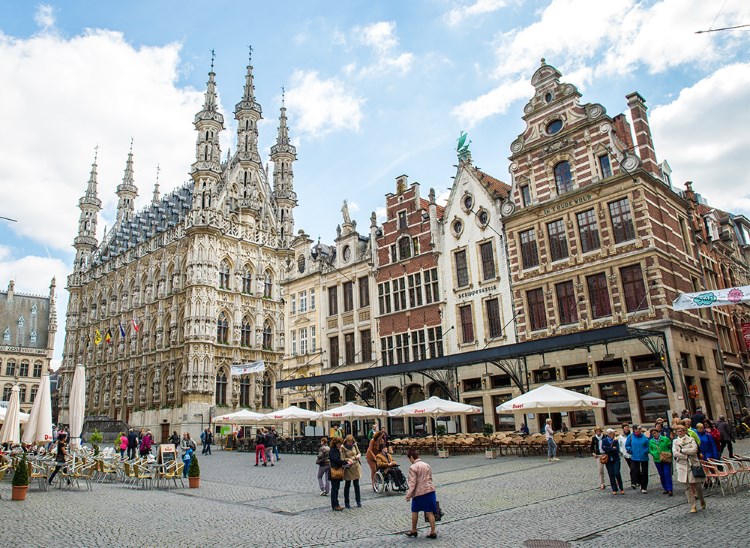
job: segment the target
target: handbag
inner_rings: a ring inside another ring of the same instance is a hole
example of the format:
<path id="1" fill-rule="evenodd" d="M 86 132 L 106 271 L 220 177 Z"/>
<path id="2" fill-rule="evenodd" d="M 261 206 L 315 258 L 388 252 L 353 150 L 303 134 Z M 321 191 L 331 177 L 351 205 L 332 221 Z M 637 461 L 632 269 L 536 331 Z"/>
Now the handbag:
<path id="1" fill-rule="evenodd" d="M 605 464 L 609 462 L 609 457 L 607 453 L 603 454 L 598 457 L 600 462 L 603 464 Z"/>
<path id="2" fill-rule="evenodd" d="M 343 480 L 344 478 L 344 469 L 340 467 L 332 467 L 329 471 L 331 480 Z"/>
<path id="3" fill-rule="evenodd" d="M 436 501 L 436 508 L 434 514 L 434 518 L 436 522 L 437 522 L 441 521 L 444 514 L 441 508 L 439 501 Z M 424 518 L 426 523 L 430 522 L 429 521 L 427 517 L 426 512 Z"/>
<path id="4" fill-rule="evenodd" d="M 671 463 L 673 459 L 672 453 L 665 451 L 659 453 L 659 462 L 662 463 Z"/>
<path id="5" fill-rule="evenodd" d="M 696 479 L 705 479 L 706 477 L 705 471 L 701 465 L 691 465 L 691 469 L 693 477 Z"/>

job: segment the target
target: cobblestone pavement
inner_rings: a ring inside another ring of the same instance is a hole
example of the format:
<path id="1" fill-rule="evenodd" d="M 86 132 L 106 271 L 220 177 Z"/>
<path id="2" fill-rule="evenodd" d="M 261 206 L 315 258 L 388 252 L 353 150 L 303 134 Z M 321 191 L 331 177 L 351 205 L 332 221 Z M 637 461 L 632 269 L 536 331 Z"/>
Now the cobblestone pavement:
<path id="1" fill-rule="evenodd" d="M 0 482 L 0 521 L 3 525 L 3 546 L 160 546 L 180 544 L 215 546 L 398 546 L 405 545 L 454 546 L 522 546 L 529 540 L 560 540 L 580 547 L 619 546 L 695 546 L 705 534 L 712 545 L 744 547 L 750 545 L 750 490 L 746 486 L 723 498 L 718 490 L 709 494 L 707 510 L 689 515 L 682 484 L 675 484 L 675 497 L 663 496 L 653 465 L 648 495 L 628 489 L 624 498 L 597 489 L 596 466 L 592 458 L 563 457 L 561 461 L 549 464 L 544 457 L 505 456 L 490 461 L 481 455 L 453 456 L 447 460 L 428 456 L 445 518 L 438 526 L 438 540 L 425 539 L 426 525 L 420 521 L 420 538 L 410 539 L 402 536 L 409 526 L 409 507 L 402 494 L 378 495 L 372 492 L 368 476 L 362 480 L 363 507 L 332 513 L 329 499 L 318 495 L 314 455 L 286 455 L 273 467 L 254 467 L 254 454 L 214 451 L 212 456 L 201 457 L 201 489 L 133 490 L 119 484 L 95 484 L 92 492 L 59 490 L 41 491 L 32 483 L 26 502 L 10 502 L 10 479 Z M 750 442 L 739 442 L 737 450 L 750 455 Z M 405 457 L 396 457 L 405 471 L 408 465 Z"/>

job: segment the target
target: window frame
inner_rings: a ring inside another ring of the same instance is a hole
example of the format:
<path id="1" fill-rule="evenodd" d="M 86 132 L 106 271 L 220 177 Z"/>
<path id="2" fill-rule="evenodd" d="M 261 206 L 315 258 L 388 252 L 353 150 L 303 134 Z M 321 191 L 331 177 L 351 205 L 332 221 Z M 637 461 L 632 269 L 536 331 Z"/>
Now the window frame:
<path id="1" fill-rule="evenodd" d="M 519 232 L 519 245 L 521 253 L 521 260 L 523 270 L 539 267 L 539 258 L 538 247 L 534 228 L 531 228 L 524 231 Z"/>
<path id="2" fill-rule="evenodd" d="M 599 234 L 599 228 L 595 209 L 592 208 L 576 214 L 581 250 L 582 253 L 592 252 L 601 248 L 601 242 Z"/>
<path id="3" fill-rule="evenodd" d="M 564 217 L 547 223 L 546 222 L 547 234 L 549 240 L 550 254 L 550 258 L 552 262 L 564 260 L 569 258 L 569 253 L 566 228 Z"/>
<path id="4" fill-rule="evenodd" d="M 548 325 L 544 292 L 543 288 L 537 288 L 526 291 L 526 301 L 529 314 L 529 325 L 530 331 L 538 331 L 546 329 Z"/>
<path id="5" fill-rule="evenodd" d="M 612 316 L 611 298 L 609 288 L 607 277 L 605 273 L 602 272 L 586 276 L 586 284 L 588 292 L 590 310 L 592 319 L 598 319 L 610 317 Z M 607 310 L 599 310 L 599 304 Z"/>
<path id="6" fill-rule="evenodd" d="M 560 195 L 573 191 L 575 189 L 570 162 L 567 160 L 563 160 L 554 164 L 553 171 L 557 194 Z"/>
<path id="7" fill-rule="evenodd" d="M 636 235 L 632 210 L 630 206 L 630 202 L 628 197 L 623 197 L 622 199 L 609 202 L 608 206 L 612 228 L 613 238 L 615 245 L 631 241 L 636 239 Z"/>
<path id="8" fill-rule="evenodd" d="M 495 261 L 494 244 L 492 240 L 479 243 L 479 254 L 481 261 L 481 266 L 483 281 L 490 281 L 496 279 L 497 275 L 497 270 Z M 489 249 L 489 253 L 484 252 Z"/>
<path id="9" fill-rule="evenodd" d="M 454 271 L 456 278 L 456 288 L 468 287 L 470 283 L 468 260 L 466 249 L 455 250 L 453 254 L 454 264 Z"/>
<path id="10" fill-rule="evenodd" d="M 460 344 L 470 344 L 476 341 L 475 334 L 473 314 L 472 305 L 473 304 L 469 303 L 458 306 L 458 314 L 461 330 L 461 340 Z"/>

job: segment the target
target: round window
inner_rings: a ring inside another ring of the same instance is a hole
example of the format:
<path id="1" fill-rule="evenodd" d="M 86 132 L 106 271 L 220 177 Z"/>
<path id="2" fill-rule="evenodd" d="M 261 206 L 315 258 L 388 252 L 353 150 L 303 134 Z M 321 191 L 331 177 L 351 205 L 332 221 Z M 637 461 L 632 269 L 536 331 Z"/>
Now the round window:
<path id="1" fill-rule="evenodd" d="M 550 103 L 552 101 L 553 97 L 552 93 L 548 92 L 545 96 L 545 101 L 546 103 Z"/>
<path id="2" fill-rule="evenodd" d="M 464 197 L 464 206 L 466 210 L 471 210 L 473 206 L 473 198 L 470 194 L 466 194 Z"/>
<path id="3" fill-rule="evenodd" d="M 348 262 L 351 256 L 351 252 L 350 245 L 349 247 L 348 245 L 344 247 L 343 252 L 343 258 L 344 262 Z"/>
<path id="4" fill-rule="evenodd" d="M 455 220 L 452 225 L 453 231 L 455 235 L 460 235 L 463 229 L 463 224 L 461 220 Z"/>
<path id="5" fill-rule="evenodd" d="M 484 209 L 479 212 L 478 217 L 479 222 L 481 226 L 485 226 L 488 224 L 489 220 L 489 213 L 485 210 Z"/>
<path id="6" fill-rule="evenodd" d="M 557 119 L 552 121 L 547 125 L 546 130 L 547 134 L 552 135 L 557 133 L 562 129 L 563 125 L 562 120 Z"/>

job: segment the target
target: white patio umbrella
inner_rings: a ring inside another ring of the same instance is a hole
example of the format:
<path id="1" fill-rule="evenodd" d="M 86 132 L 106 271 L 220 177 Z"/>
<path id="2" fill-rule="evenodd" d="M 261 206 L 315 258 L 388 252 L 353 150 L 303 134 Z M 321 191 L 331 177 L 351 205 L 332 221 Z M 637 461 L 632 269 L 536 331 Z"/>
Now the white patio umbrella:
<path id="1" fill-rule="evenodd" d="M 496 407 L 497 414 L 508 413 L 518 414 L 538 411 L 550 413 L 571 410 L 603 408 L 607 405 L 604 400 L 548 384 L 546 384 L 501 404 Z"/>
<path id="2" fill-rule="evenodd" d="M 85 369 L 82 364 L 78 364 L 74 374 L 69 397 L 69 421 L 70 449 L 77 449 L 81 447 L 81 439 L 85 410 Z"/>
<path id="3" fill-rule="evenodd" d="M 283 422 L 293 420 L 316 420 L 320 419 L 321 413 L 316 412 L 300 408 L 296 406 L 290 406 L 286 408 L 265 414 L 263 418 L 264 421 Z"/>
<path id="4" fill-rule="evenodd" d="M 20 425 L 27 423 L 30 417 L 28 413 L 18 412 Z M 3 423 L 5 420 L 7 409 L 0 406 L 0 423 Z"/>
<path id="5" fill-rule="evenodd" d="M 343 405 L 320 413 L 320 418 L 326 420 L 348 420 L 369 418 L 388 417 L 388 411 L 370 407 L 363 406 L 350 402 Z"/>
<path id="6" fill-rule="evenodd" d="M 9 443 L 12 445 L 16 445 L 20 443 L 20 424 L 19 415 L 20 411 L 19 392 L 20 390 L 17 384 L 12 389 L 11 394 L 2 428 L 0 428 L 0 444 Z"/>
<path id="7" fill-rule="evenodd" d="M 24 433 L 22 439 L 23 443 L 29 444 L 40 443 L 49 443 L 52 439 L 52 416 L 50 386 L 50 382 L 49 375 L 45 375 L 42 379 L 40 388 L 37 393 L 31 409 L 30 417 L 24 429 Z"/>
<path id="8" fill-rule="evenodd" d="M 433 396 L 428 399 L 399 408 L 388 411 L 388 416 L 394 417 L 428 416 L 435 420 L 438 416 L 455 415 L 465 415 L 469 414 L 482 413 L 482 408 L 480 407 L 442 399 L 436 396 Z M 438 446 L 438 438 L 436 434 L 436 451 Z"/>
<path id="9" fill-rule="evenodd" d="M 246 424 L 260 422 L 266 419 L 264 414 L 254 412 L 247 409 L 242 409 L 236 412 L 216 417 L 213 419 L 214 423 Z"/>

